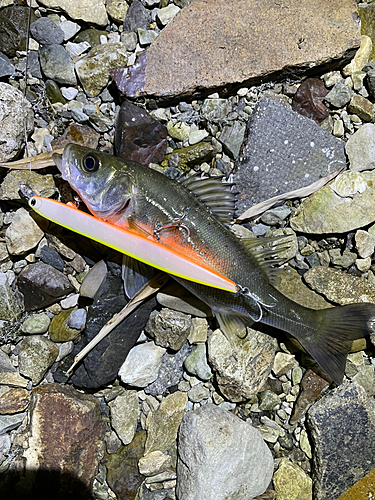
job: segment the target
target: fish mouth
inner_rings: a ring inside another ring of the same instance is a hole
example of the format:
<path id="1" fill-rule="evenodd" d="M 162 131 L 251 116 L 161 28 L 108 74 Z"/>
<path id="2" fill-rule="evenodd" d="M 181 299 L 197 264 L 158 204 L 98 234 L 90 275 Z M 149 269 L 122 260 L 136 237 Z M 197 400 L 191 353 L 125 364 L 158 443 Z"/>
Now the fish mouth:
<path id="1" fill-rule="evenodd" d="M 65 147 L 62 155 L 57 153 L 52 153 L 52 158 L 56 165 L 62 175 L 63 179 L 67 180 L 69 178 L 70 174 L 69 164 L 68 160 L 70 147 L 71 145 L 69 144 L 65 146 Z"/>

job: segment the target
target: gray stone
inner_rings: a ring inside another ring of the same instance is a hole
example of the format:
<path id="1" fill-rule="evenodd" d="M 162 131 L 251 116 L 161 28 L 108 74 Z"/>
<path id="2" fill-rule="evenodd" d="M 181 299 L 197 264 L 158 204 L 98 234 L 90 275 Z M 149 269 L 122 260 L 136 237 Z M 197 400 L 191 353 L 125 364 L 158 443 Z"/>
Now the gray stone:
<path id="1" fill-rule="evenodd" d="M 187 372 L 195 376 L 204 381 L 209 380 L 212 376 L 212 372 L 207 362 L 206 345 L 204 344 L 198 344 L 194 349 L 191 354 L 187 357 L 184 363 L 184 366 Z"/>
<path id="2" fill-rule="evenodd" d="M 178 13 L 181 9 L 177 6 L 172 4 L 169 4 L 169 5 L 165 7 L 158 10 L 156 16 L 156 17 L 158 21 L 162 26 L 166 26 Z"/>
<path id="3" fill-rule="evenodd" d="M 87 314 L 86 309 L 80 308 L 81 309 L 74 310 L 71 312 L 67 320 L 67 323 L 68 327 L 79 330 L 84 330 L 86 322 L 87 316 Z"/>
<path id="4" fill-rule="evenodd" d="M 139 28 L 138 28 L 137 32 L 138 32 L 139 43 L 141 47 L 144 47 L 149 45 L 157 38 L 158 34 L 153 30 L 143 30 Z"/>
<path id="5" fill-rule="evenodd" d="M 131 443 L 135 434 L 140 411 L 138 399 L 136 391 L 124 391 L 124 393 L 120 395 L 110 402 L 109 405 L 111 412 L 111 425 L 124 445 Z"/>
<path id="6" fill-rule="evenodd" d="M 91 48 L 91 47 L 90 43 L 86 41 L 83 41 L 79 43 L 68 42 L 65 47 L 66 50 L 70 57 L 73 59 L 79 56 Z"/>
<path id="7" fill-rule="evenodd" d="M 371 302 L 375 303 L 375 285 L 370 283 L 363 278 L 356 277 L 336 269 L 324 267 L 313 267 L 304 274 L 304 278 L 306 282 L 311 288 L 325 297 L 332 302 L 341 305 L 362 302 Z"/>
<path id="8" fill-rule="evenodd" d="M 80 102 L 76 101 L 70 101 L 68 105 L 68 111 L 70 111 L 74 120 L 79 123 L 83 123 L 87 121 L 88 121 L 89 117 L 83 110 L 84 108 L 84 104 Z"/>
<path id="9" fill-rule="evenodd" d="M 351 170 L 357 172 L 373 169 L 375 168 L 375 124 L 363 124 L 354 134 L 349 137 L 345 149 L 349 159 Z"/>
<path id="10" fill-rule="evenodd" d="M 68 20 L 64 20 L 59 23 L 59 28 L 63 31 L 64 35 L 64 41 L 66 41 L 70 39 L 76 34 L 80 31 L 81 27 L 76 23 Z"/>
<path id="11" fill-rule="evenodd" d="M 2 435 L 20 426 L 22 422 L 27 415 L 27 412 L 22 412 L 24 413 L 20 413 L 12 415 L 0 415 L 0 435 Z"/>
<path id="12" fill-rule="evenodd" d="M 240 500 L 246 500 L 262 494 L 269 485 L 273 472 L 273 459 L 270 451 L 257 430 L 231 413 L 209 404 L 201 407 L 197 410 L 186 413 L 180 425 L 178 451 L 179 455 L 177 467 L 177 497 L 186 500 L 213 500 L 222 500 L 233 498 Z"/>
<path id="13" fill-rule="evenodd" d="M 171 457 L 165 454 L 160 451 L 154 451 L 141 458 L 138 463 L 139 470 L 142 475 L 147 476 L 153 476 L 161 473 L 171 468 L 172 466 Z"/>
<path id="14" fill-rule="evenodd" d="M 9 253 L 13 255 L 21 255 L 31 250 L 36 247 L 45 234 L 43 232 L 39 227 L 34 220 L 24 208 L 19 208 L 15 213 L 12 222 L 5 232 L 5 239 Z"/>
<path id="15" fill-rule="evenodd" d="M 309 409 L 307 419 L 314 447 L 313 459 L 314 469 L 313 467 L 314 499 L 321 500 L 337 498 L 375 467 L 375 458 L 373 452 L 373 442 L 375 438 L 375 410 L 373 401 L 368 398 L 363 388 L 354 382 L 345 382 L 324 396 Z"/>
<path id="16" fill-rule="evenodd" d="M 342 108 L 349 103 L 353 95 L 353 91 L 348 87 L 342 81 L 338 81 L 332 89 L 326 96 L 324 100 L 336 108 Z"/>
<path id="17" fill-rule="evenodd" d="M 233 124 L 225 126 L 220 134 L 219 139 L 222 144 L 227 152 L 232 158 L 237 159 L 244 137 L 246 126 L 246 124 L 239 121 L 234 121 Z"/>
<path id="18" fill-rule="evenodd" d="M 311 120 L 268 99 L 263 99 L 256 107 L 247 125 L 246 140 L 241 151 L 236 165 L 235 182 L 237 189 L 242 193 L 236 205 L 240 214 L 255 204 L 286 192 L 309 185 L 324 176 L 336 170 L 346 163 L 344 148 L 344 143 L 333 136 Z M 272 147 L 268 140 L 272 136 Z"/>
<path id="19" fill-rule="evenodd" d="M 129 9 L 127 10 L 126 17 L 123 24 L 123 30 L 130 32 L 136 32 L 138 28 L 145 29 L 149 29 L 151 21 L 151 12 L 145 8 L 139 0 L 134 0 L 130 5 Z"/>
<path id="20" fill-rule="evenodd" d="M 42 45 L 58 44 L 62 44 L 64 40 L 64 32 L 48 17 L 42 17 L 30 24 L 30 32 L 33 38 Z"/>
<path id="21" fill-rule="evenodd" d="M 371 256 L 374 252 L 375 244 L 375 235 L 361 229 L 356 232 L 355 237 L 356 246 L 359 256 L 364 259 Z"/>
<path id="22" fill-rule="evenodd" d="M 25 170 L 11 170 L 4 178 L 0 187 L 0 199 L 5 201 L 8 200 L 21 200 L 20 192 L 18 182 L 26 182 L 31 188 L 34 191 L 39 195 L 43 197 L 51 197 L 56 193 L 56 188 L 53 176 L 49 174 L 45 175 L 38 174 L 37 172 Z"/>
<path id="23" fill-rule="evenodd" d="M 219 387 L 221 391 L 229 401 L 238 402 L 250 399 L 257 394 L 270 374 L 275 355 L 276 345 L 276 341 L 267 335 L 249 328 L 247 337 L 244 339 L 227 339 L 221 330 L 216 330 L 208 339 L 208 356 L 210 364 L 214 370 Z"/>
<path id="24" fill-rule="evenodd" d="M 210 394 L 209 390 L 204 387 L 203 384 L 195 384 L 188 392 L 188 397 L 190 401 L 194 403 L 198 403 L 204 400 L 209 398 Z"/>
<path id="25" fill-rule="evenodd" d="M 31 379 L 34 385 L 39 384 L 42 380 L 47 371 L 52 365 L 57 358 L 59 351 L 58 346 L 48 338 L 38 335 L 24 338 L 19 345 L 19 372 L 26 377 Z"/>
<path id="26" fill-rule="evenodd" d="M 275 357 L 273 366 L 272 370 L 277 377 L 284 375 L 290 371 L 296 365 L 296 361 L 294 355 L 289 354 L 282 352 L 278 352 Z"/>
<path id="27" fill-rule="evenodd" d="M 108 17 L 106 12 L 104 0 L 85 0 L 85 2 L 72 2 L 69 0 L 42 0 L 40 3 L 46 7 L 54 10 L 66 12 L 71 19 L 77 20 L 81 20 L 89 24 L 93 23 L 94 25 L 105 26 L 108 24 Z"/>
<path id="28" fill-rule="evenodd" d="M 345 249 L 342 253 L 340 248 L 333 248 L 335 249 L 330 249 L 328 252 L 330 257 L 331 263 L 335 266 L 337 266 L 345 268 L 349 268 L 356 261 L 357 257 L 356 253 L 348 251 L 350 250 Z"/>
<path id="29" fill-rule="evenodd" d="M 262 214 L 261 218 L 261 222 L 267 225 L 272 226 L 281 224 L 286 218 L 290 215 L 291 211 L 288 207 L 280 206 L 282 207 L 278 207 L 268 210 Z"/>
<path id="30" fill-rule="evenodd" d="M 150 314 L 150 318 L 146 326 L 146 332 L 148 333 L 154 338 L 157 345 L 177 351 L 183 346 L 191 331 L 191 316 L 164 308 L 159 312 L 156 311 Z"/>
<path id="31" fill-rule="evenodd" d="M 42 334 L 47 332 L 49 326 L 51 321 L 46 313 L 35 314 L 30 316 L 23 322 L 21 327 L 23 332 L 29 334 Z"/>
<path id="32" fill-rule="evenodd" d="M 46 77 L 51 79 L 58 83 L 65 85 L 76 85 L 77 81 L 74 69 L 73 61 L 64 48 L 61 45 L 53 44 L 51 45 L 42 46 L 39 50 L 40 63 L 43 72 Z"/>
<path id="33" fill-rule="evenodd" d="M 201 113 L 202 117 L 208 121 L 214 122 L 223 120 L 232 110 L 232 106 L 230 102 L 226 99 L 214 98 L 205 99 L 202 105 L 201 109 Z"/>
<path id="34" fill-rule="evenodd" d="M 97 132 L 103 133 L 111 129 L 113 125 L 113 120 L 100 113 L 98 114 L 96 113 L 89 116 L 89 120 L 93 127 Z"/>
<path id="35" fill-rule="evenodd" d="M 13 65 L 5 54 L 1 53 L 0 54 L 0 78 L 7 76 L 13 75 L 15 73 L 15 69 Z"/>
<path id="36" fill-rule="evenodd" d="M 131 349 L 125 361 L 119 371 L 119 375 L 123 383 L 137 387 L 145 387 L 154 382 L 157 378 L 162 358 L 167 349 L 157 346 L 153 341 L 137 345 Z"/>
<path id="37" fill-rule="evenodd" d="M 156 297 L 159 304 L 167 308 L 171 309 L 202 318 L 212 315 L 211 310 L 207 305 L 198 299 L 184 288 L 182 287 L 176 287 L 174 283 L 171 287 L 169 283 L 163 288 L 163 292 L 159 292 Z"/>
<path id="38" fill-rule="evenodd" d="M 12 86 L 6 83 L 0 82 L 0 117 L 1 121 L 0 140 L 0 161 L 2 162 L 11 160 L 16 157 L 24 145 L 26 136 L 34 129 L 34 114 L 31 105 L 23 96 L 22 92 L 16 89 Z"/>
<path id="39" fill-rule="evenodd" d="M 375 193 L 375 171 L 358 172 L 346 171 L 339 175 L 332 181 L 314 193 L 303 201 L 290 220 L 291 227 L 298 232 L 319 234 L 340 233 L 348 232 L 367 225 L 375 221 L 375 213 L 372 209 L 373 205 L 373 197 Z"/>
<path id="40" fill-rule="evenodd" d="M 29 36 L 28 23 L 36 20 L 33 8 L 30 8 L 25 5 L 10 5 L 10 1 L 2 1 L 1 4 L 0 19 L 0 30 L 1 34 L 0 47 L 0 51 L 10 57 L 14 57 L 16 55 L 16 51 L 25 51 L 27 48 L 27 43 Z"/>
<path id="41" fill-rule="evenodd" d="M 0 320 L 13 320 L 17 317 L 20 312 L 20 307 L 16 299 L 15 295 L 10 286 L 7 279 L 6 274 L 0 272 Z"/>
<path id="42" fill-rule="evenodd" d="M 135 50 L 137 43 L 137 34 L 132 31 L 123 31 L 120 36 L 121 42 L 124 44 L 127 51 L 132 52 Z"/>
<path id="43" fill-rule="evenodd" d="M 80 81 L 85 90 L 86 94 L 90 97 L 95 97 L 102 91 L 107 84 L 109 79 L 109 70 L 126 66 L 127 62 L 127 52 L 124 43 L 109 43 L 97 46 L 91 49 L 88 55 L 76 62 L 75 67 Z"/>
<path id="44" fill-rule="evenodd" d="M 272 410 L 278 405 L 281 403 L 279 396 L 270 390 L 262 391 L 259 395 L 259 409 L 262 410 Z"/>

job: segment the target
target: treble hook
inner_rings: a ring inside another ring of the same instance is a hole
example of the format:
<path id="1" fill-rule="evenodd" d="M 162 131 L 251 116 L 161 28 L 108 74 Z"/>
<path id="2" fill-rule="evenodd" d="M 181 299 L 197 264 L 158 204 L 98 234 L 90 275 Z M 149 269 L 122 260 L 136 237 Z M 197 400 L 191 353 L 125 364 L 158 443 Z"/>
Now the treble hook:
<path id="1" fill-rule="evenodd" d="M 172 219 L 166 221 L 165 224 L 157 224 L 154 229 L 153 233 L 157 240 L 158 242 L 160 239 L 159 233 L 164 230 L 170 228 L 177 227 L 185 230 L 187 234 L 187 238 L 191 237 L 190 236 L 190 231 L 188 227 L 186 225 L 182 224 L 182 220 L 185 218 L 189 211 L 189 207 L 187 207 L 181 217 L 176 218 Z"/>
<path id="2" fill-rule="evenodd" d="M 265 307 L 272 308 L 276 306 L 277 304 L 277 299 L 272 296 L 269 296 L 273 298 L 275 302 L 272 304 L 267 304 L 260 299 L 259 297 L 252 293 L 250 291 L 248 287 L 241 287 L 243 286 L 237 284 L 238 293 L 240 293 L 252 299 L 258 307 L 259 311 L 259 317 L 257 318 L 248 313 L 251 318 L 254 322 L 259 322 L 262 320 L 263 316 L 263 311 L 262 306 Z"/>

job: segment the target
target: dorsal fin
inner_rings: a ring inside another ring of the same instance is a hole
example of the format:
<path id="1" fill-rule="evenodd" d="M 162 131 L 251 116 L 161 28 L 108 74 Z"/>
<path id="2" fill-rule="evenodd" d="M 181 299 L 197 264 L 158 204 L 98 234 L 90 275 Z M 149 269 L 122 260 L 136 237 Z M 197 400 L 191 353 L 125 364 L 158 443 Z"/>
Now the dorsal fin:
<path id="1" fill-rule="evenodd" d="M 235 205 L 235 194 L 231 191 L 232 185 L 231 183 L 223 183 L 217 178 L 201 178 L 195 175 L 190 177 L 182 176 L 176 180 L 183 185 L 199 198 L 223 224 L 228 224 L 234 219 Z"/>
<path id="2" fill-rule="evenodd" d="M 277 278 L 282 271 L 280 267 L 274 267 L 283 263 L 286 259 L 280 258 L 280 253 L 289 248 L 292 243 L 293 237 L 294 236 L 291 234 L 272 237 L 258 238 L 250 238 L 242 239 L 241 241 L 246 250 L 257 263 L 267 277 L 271 285 L 275 284 Z"/>

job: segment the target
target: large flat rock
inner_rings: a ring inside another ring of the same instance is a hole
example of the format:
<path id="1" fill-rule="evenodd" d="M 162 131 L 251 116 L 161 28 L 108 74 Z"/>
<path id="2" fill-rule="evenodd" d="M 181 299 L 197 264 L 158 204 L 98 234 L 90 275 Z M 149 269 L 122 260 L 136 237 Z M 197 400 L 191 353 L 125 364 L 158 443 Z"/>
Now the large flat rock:
<path id="1" fill-rule="evenodd" d="M 231 2 L 224 0 L 196 0 L 180 12 L 141 56 L 133 67 L 122 70 L 113 70 L 111 74 L 121 90 L 128 96 L 151 95 L 166 97 L 191 94 L 195 91 L 254 81 L 287 69 L 305 69 L 352 56 L 360 41 L 360 28 L 357 21 L 358 14 L 353 0 L 317 0 L 313 2 L 263 0 L 238 0 Z"/>

